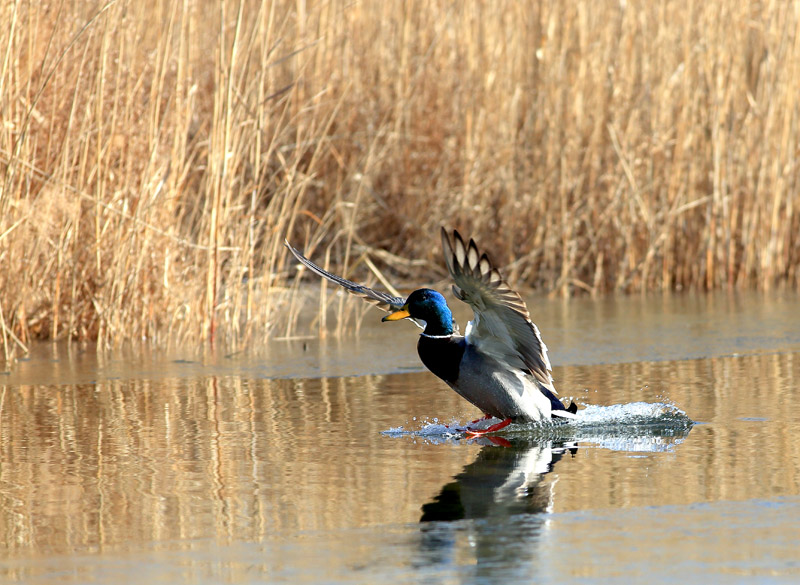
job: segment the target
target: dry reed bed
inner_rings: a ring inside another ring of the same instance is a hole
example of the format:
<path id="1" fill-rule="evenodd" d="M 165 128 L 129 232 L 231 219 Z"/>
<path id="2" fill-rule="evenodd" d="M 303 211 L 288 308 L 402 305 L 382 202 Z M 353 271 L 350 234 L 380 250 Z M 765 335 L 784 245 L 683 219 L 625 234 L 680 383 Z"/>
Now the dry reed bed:
<path id="1" fill-rule="evenodd" d="M 593 2 L 587 0 L 473 3 L 431 2 L 137 2 L 120 0 L 108 3 L 6 2 L 0 9 L 0 153 L 0 329 L 6 357 L 35 338 L 97 339 L 104 345 L 143 338 L 179 342 L 218 335 L 237 343 L 289 332 L 302 304 L 290 304 L 293 271 L 281 243 L 286 235 L 316 258 L 360 279 L 383 273 L 404 283 L 440 279 L 438 225 L 455 226 L 479 239 L 513 280 L 556 294 L 715 287 L 798 287 L 800 257 L 798 179 L 800 48 L 796 2 L 733 3 L 720 0 Z"/>

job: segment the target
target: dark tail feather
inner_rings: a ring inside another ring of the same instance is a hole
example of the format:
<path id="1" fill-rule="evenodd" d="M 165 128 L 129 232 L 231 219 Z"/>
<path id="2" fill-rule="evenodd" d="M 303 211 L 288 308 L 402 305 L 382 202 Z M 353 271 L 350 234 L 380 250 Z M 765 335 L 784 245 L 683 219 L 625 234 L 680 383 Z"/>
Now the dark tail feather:
<path id="1" fill-rule="evenodd" d="M 573 402 L 570 403 L 569 407 L 565 407 L 563 403 L 550 391 L 544 388 L 541 388 L 542 393 L 550 399 L 551 405 L 552 410 L 566 411 L 572 414 L 576 413 L 578 409 L 577 405 Z"/>

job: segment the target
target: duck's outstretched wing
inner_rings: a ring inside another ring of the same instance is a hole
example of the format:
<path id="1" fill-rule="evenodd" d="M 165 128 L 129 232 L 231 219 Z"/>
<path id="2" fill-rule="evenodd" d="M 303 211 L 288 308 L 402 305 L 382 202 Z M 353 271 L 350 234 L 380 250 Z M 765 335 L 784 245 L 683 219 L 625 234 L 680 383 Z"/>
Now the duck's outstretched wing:
<path id="1" fill-rule="evenodd" d="M 326 271 L 311 261 L 285 240 L 285 245 L 300 262 L 310 270 L 318 275 L 331 281 L 341 286 L 351 293 L 358 296 L 385 311 L 396 311 L 401 309 L 405 303 L 405 299 L 393 296 L 387 293 L 377 291 Z"/>
<path id="2" fill-rule="evenodd" d="M 455 296 L 470 305 L 474 312 L 474 320 L 468 325 L 466 333 L 468 340 L 484 352 L 509 365 L 529 372 L 547 389 L 555 393 L 547 349 L 535 324 L 531 321 L 529 312 L 520 295 L 509 287 L 500 274 L 492 265 L 486 254 L 480 254 L 472 238 L 466 245 L 458 232 L 453 230 L 452 238 L 442 227 L 443 248 L 446 264 L 455 282 L 453 289 Z"/>

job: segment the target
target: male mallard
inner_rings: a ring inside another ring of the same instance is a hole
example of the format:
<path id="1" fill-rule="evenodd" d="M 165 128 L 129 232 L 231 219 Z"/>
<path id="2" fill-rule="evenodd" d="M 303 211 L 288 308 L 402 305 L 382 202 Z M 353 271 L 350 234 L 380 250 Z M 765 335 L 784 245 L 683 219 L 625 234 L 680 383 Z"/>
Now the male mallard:
<path id="1" fill-rule="evenodd" d="M 480 254 L 473 240 L 466 244 L 456 230 L 451 238 L 443 227 L 441 231 L 445 261 L 455 283 L 453 290 L 456 297 L 470 305 L 474 312 L 474 320 L 468 323 L 464 336 L 459 335 L 445 298 L 437 291 L 425 288 L 414 291 L 405 299 L 374 290 L 327 272 L 306 258 L 286 241 L 286 245 L 298 260 L 312 271 L 392 313 L 381 319 L 386 322 L 410 318 L 425 328 L 418 341 L 418 353 L 424 365 L 460 395 L 480 409 L 488 418 L 495 417 L 504 420 L 481 431 L 466 430 L 475 434 L 499 430 L 512 422 L 532 422 L 548 420 L 553 416 L 572 418 L 577 409 L 573 402 L 568 409 L 557 399 L 546 347 L 520 295 L 508 286 L 485 254 Z"/>

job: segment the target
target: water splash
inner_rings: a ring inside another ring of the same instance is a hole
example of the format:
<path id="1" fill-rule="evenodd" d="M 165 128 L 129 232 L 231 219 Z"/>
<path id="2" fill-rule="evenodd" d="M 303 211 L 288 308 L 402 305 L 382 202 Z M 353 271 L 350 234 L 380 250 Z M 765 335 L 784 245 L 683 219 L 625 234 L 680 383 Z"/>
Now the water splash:
<path id="1" fill-rule="evenodd" d="M 439 422 L 438 417 L 432 420 L 426 419 L 422 419 L 422 426 L 418 429 L 407 429 L 403 426 L 391 428 L 382 432 L 383 436 L 398 437 L 411 436 L 435 440 L 440 439 L 458 439 L 463 438 L 466 434 L 464 430 L 467 424 L 454 419 L 447 423 Z M 412 420 L 416 421 L 416 417 Z"/>
<path id="2" fill-rule="evenodd" d="M 514 423 L 496 434 L 509 439 L 544 441 L 574 441 L 586 444 L 591 444 L 617 451 L 640 452 L 670 451 L 686 437 L 694 424 L 684 411 L 673 404 L 664 402 L 653 403 L 636 402 L 607 406 L 584 405 L 574 419 L 550 421 L 538 423 Z M 402 426 L 382 431 L 385 436 L 419 438 L 431 443 L 456 442 L 466 439 L 472 442 L 485 443 L 485 438 L 477 439 L 465 432 L 465 428 L 481 429 L 500 421 L 493 419 L 470 422 L 451 421 L 445 424 L 435 419 L 422 421 L 422 427 L 415 429 L 407 429 Z"/>
<path id="3" fill-rule="evenodd" d="M 695 423 L 683 411 L 672 403 L 656 403 L 636 402 L 632 403 L 607 406 L 599 406 L 589 405 L 578 413 L 578 417 L 570 426 L 574 427 L 573 438 L 579 442 L 592 444 L 616 451 L 639 452 L 660 452 L 673 450 L 675 446 L 682 443 Z"/>
<path id="4" fill-rule="evenodd" d="M 606 428 L 610 426 L 646 426 L 675 426 L 681 428 L 689 428 L 694 423 L 683 411 L 674 404 L 663 402 L 652 403 L 644 402 L 629 403 L 607 406 L 587 405 L 577 413 L 575 420 L 568 424 L 580 427 L 588 427 L 598 426 Z"/>

